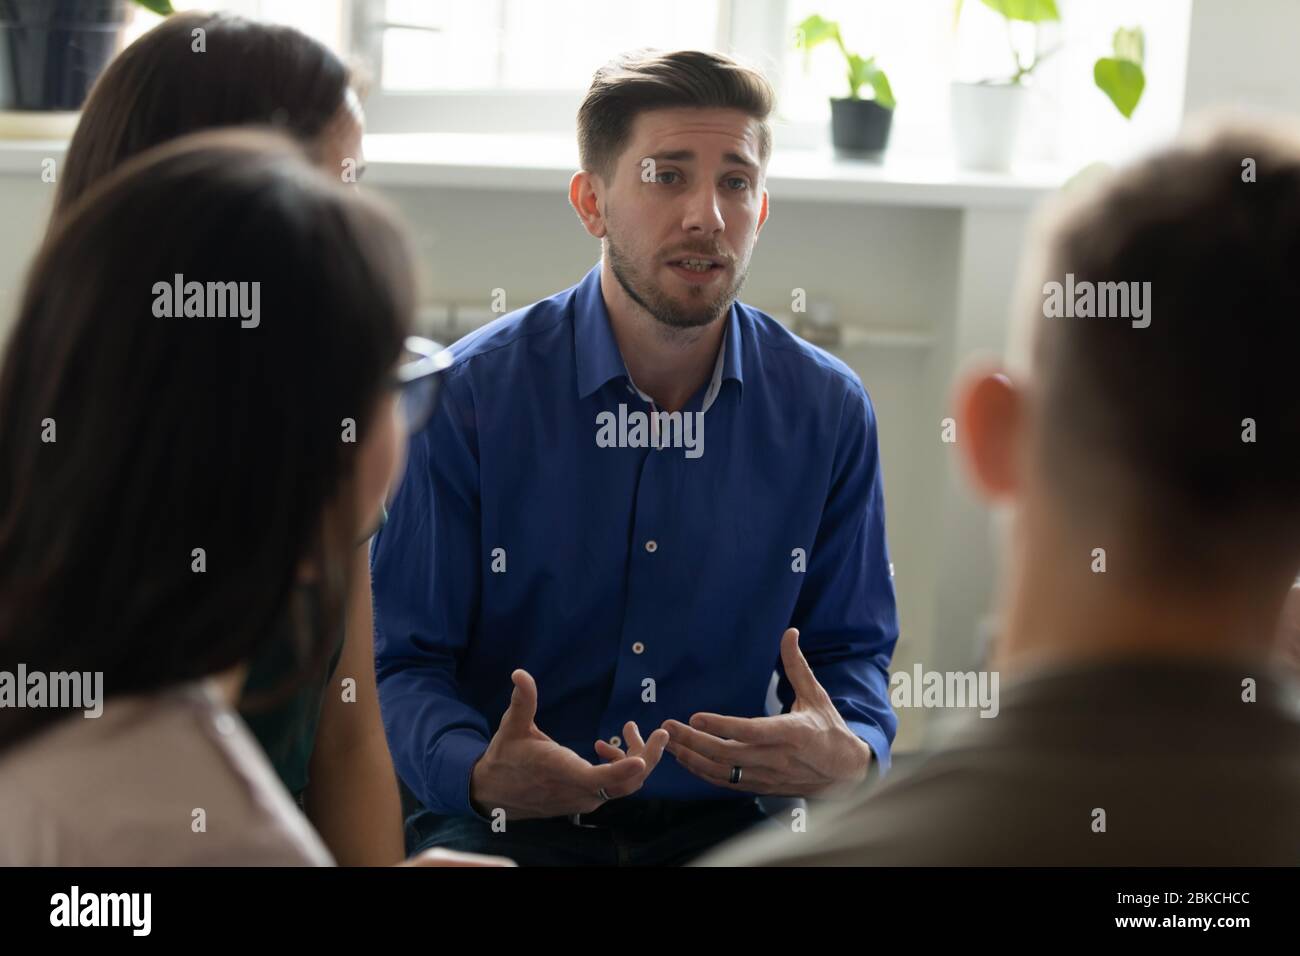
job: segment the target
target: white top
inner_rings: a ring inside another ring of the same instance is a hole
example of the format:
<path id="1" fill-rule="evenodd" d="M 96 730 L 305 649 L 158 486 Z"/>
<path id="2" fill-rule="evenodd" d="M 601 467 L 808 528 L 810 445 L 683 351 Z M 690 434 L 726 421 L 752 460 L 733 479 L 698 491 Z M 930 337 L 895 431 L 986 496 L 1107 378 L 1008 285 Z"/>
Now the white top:
<path id="1" fill-rule="evenodd" d="M 0 753 L 0 866 L 271 865 L 334 865 L 327 848 L 288 794 L 241 718 L 226 703 L 209 680 L 149 695 L 107 699 L 101 717 L 69 716 Z"/>

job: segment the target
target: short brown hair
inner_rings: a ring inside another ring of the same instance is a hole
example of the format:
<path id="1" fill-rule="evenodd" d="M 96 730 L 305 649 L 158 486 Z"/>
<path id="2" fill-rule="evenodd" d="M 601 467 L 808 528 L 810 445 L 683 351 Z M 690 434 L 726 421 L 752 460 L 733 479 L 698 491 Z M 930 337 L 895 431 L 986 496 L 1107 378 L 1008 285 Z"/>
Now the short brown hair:
<path id="1" fill-rule="evenodd" d="M 1150 282 L 1146 328 L 1121 318 L 1044 317 L 1044 294 L 1038 294 L 1033 364 L 1043 395 L 1043 446 L 1048 474 L 1086 516 L 1104 513 L 1123 522 L 1144 545 L 1145 569 L 1157 577 L 1211 571 L 1227 577 L 1280 561 L 1300 560 L 1300 135 L 1277 118 L 1264 122 L 1219 120 L 1135 166 L 1114 173 L 1072 197 L 1048 221 L 1042 270 L 1031 270 L 1032 281 L 1115 282 Z"/>
<path id="2" fill-rule="evenodd" d="M 684 107 L 737 109 L 759 121 L 759 161 L 765 165 L 771 151 L 771 132 L 767 121 L 776 100 L 772 87 L 761 73 L 722 54 L 693 50 L 664 53 L 640 49 L 620 56 L 598 69 L 578 113 L 578 136 L 581 165 L 586 170 L 606 177 L 613 163 L 627 143 L 635 116 L 648 110 Z"/>

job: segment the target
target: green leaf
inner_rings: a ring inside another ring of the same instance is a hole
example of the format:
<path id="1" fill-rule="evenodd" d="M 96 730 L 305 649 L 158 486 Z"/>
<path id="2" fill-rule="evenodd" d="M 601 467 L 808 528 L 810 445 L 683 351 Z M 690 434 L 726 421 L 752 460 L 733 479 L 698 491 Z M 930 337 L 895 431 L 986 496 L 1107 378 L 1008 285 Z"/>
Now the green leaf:
<path id="1" fill-rule="evenodd" d="M 1061 20 L 1055 0 L 981 0 L 985 5 L 1008 19 L 1032 23 L 1036 23 Z"/>
<path id="2" fill-rule="evenodd" d="M 1116 30 L 1113 41 L 1114 58 L 1131 62 L 1141 66 L 1144 62 L 1144 33 L 1140 26 L 1129 29 L 1121 28 Z"/>
<path id="3" fill-rule="evenodd" d="M 896 103 L 887 76 L 875 63 L 875 57 L 864 59 L 856 54 L 848 54 L 849 68 L 850 99 L 861 99 L 859 89 L 866 84 L 872 88 L 872 97 L 878 104 L 887 109 L 895 109 Z"/>
<path id="4" fill-rule="evenodd" d="M 865 60 L 857 54 L 848 54 L 847 58 L 848 66 L 848 80 L 850 91 L 849 96 L 853 99 L 860 98 L 859 90 L 861 86 L 869 81 L 869 71 L 871 67 L 871 60 Z"/>
<path id="5" fill-rule="evenodd" d="M 1111 100 L 1122 115 L 1126 118 L 1130 118 L 1140 99 L 1145 85 L 1145 79 L 1142 67 L 1135 63 L 1125 59 L 1111 58 L 1101 58 L 1096 61 L 1094 68 L 1094 79 L 1096 84 Z"/>
<path id="6" fill-rule="evenodd" d="M 168 16 L 175 12 L 170 0 L 135 0 L 136 3 L 152 12 L 161 16 Z"/>
<path id="7" fill-rule="evenodd" d="M 809 51 L 824 42 L 833 41 L 844 55 L 848 69 L 849 99 L 859 99 L 861 86 L 871 85 L 873 97 L 884 108 L 893 109 L 895 104 L 892 90 L 884 73 L 875 64 L 875 57 L 865 58 L 848 51 L 843 42 L 837 22 L 827 20 L 818 15 L 811 15 L 795 27 L 795 47 L 804 51 L 806 69 Z"/>
<path id="8" fill-rule="evenodd" d="M 840 34 L 838 24 L 815 14 L 807 18 L 796 27 L 795 38 L 795 47 L 807 52 L 824 42 L 831 40 L 839 41 Z"/>
<path id="9" fill-rule="evenodd" d="M 867 80 L 872 87 L 875 101 L 884 108 L 892 110 L 897 106 L 888 78 L 883 70 L 874 68 Z"/>

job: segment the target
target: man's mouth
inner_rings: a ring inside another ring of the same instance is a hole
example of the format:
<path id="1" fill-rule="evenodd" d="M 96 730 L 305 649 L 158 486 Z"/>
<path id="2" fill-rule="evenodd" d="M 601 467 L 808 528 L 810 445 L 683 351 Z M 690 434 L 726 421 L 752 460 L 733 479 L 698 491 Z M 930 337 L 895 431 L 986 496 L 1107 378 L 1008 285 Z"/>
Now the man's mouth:
<path id="1" fill-rule="evenodd" d="M 667 265 L 689 272 L 702 275 L 725 268 L 725 263 L 723 259 L 706 256 L 685 256 L 668 260 Z"/>

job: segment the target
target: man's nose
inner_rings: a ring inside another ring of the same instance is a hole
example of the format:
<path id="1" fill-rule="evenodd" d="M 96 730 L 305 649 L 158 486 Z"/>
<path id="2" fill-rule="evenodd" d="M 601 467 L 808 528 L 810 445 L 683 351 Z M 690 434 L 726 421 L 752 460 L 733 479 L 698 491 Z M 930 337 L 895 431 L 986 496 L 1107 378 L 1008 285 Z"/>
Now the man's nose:
<path id="1" fill-rule="evenodd" d="M 702 185 L 691 192 L 687 199 L 687 204 L 682 224 L 684 230 L 691 233 L 711 235 L 723 231 L 725 224 L 717 200 L 716 190 L 711 183 Z"/>

